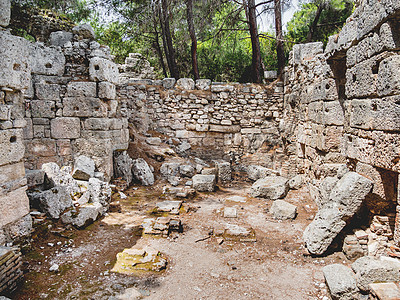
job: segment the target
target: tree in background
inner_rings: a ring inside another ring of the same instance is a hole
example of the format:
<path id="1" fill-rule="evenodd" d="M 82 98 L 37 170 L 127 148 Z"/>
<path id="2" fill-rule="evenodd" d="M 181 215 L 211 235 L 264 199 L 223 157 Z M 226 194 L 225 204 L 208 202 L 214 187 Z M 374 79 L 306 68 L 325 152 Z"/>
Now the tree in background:
<path id="1" fill-rule="evenodd" d="M 295 13 L 291 21 L 287 25 L 287 38 L 297 43 L 317 41 L 321 41 L 326 44 L 329 36 L 338 33 L 343 25 L 345 24 L 347 18 L 351 15 L 353 8 L 353 0 L 313 0 L 309 3 L 302 4 L 301 10 Z"/>

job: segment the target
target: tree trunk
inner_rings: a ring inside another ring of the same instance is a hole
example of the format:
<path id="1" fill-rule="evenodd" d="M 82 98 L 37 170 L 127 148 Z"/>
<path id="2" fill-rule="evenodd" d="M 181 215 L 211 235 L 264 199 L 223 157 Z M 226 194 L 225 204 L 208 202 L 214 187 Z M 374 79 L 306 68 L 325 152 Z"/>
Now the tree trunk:
<path id="1" fill-rule="evenodd" d="M 320 5 L 317 8 L 316 14 L 312 23 L 310 27 L 310 29 L 307 35 L 306 42 L 308 43 L 313 41 L 314 36 L 320 17 L 322 12 L 325 8 L 326 4 L 325 1 L 322 1 Z"/>
<path id="2" fill-rule="evenodd" d="M 171 75 L 171 77 L 178 79 L 180 78 L 179 73 L 176 62 L 175 55 L 175 51 L 173 46 L 172 37 L 169 24 L 168 0 L 161 0 L 162 8 L 162 17 L 163 41 L 165 41 L 167 50 L 168 63 Z"/>
<path id="3" fill-rule="evenodd" d="M 282 82 L 285 62 L 284 46 L 283 41 L 282 23 L 281 4 L 281 0 L 274 0 L 275 20 L 275 26 L 277 42 L 277 49 L 278 71 L 278 80 Z"/>
<path id="4" fill-rule="evenodd" d="M 247 9 L 249 25 L 249 30 L 251 39 L 252 47 L 252 74 L 253 82 L 257 83 L 261 83 L 263 78 L 263 70 L 262 66 L 261 57 L 260 45 L 259 41 L 257 25 L 256 14 L 255 0 L 247 0 Z"/>
<path id="5" fill-rule="evenodd" d="M 199 75 L 198 65 L 197 60 L 197 42 L 193 21 L 193 1 L 191 0 L 187 0 L 187 19 L 189 32 L 191 39 L 192 43 L 191 46 L 192 66 L 194 79 L 196 80 L 200 78 Z"/>

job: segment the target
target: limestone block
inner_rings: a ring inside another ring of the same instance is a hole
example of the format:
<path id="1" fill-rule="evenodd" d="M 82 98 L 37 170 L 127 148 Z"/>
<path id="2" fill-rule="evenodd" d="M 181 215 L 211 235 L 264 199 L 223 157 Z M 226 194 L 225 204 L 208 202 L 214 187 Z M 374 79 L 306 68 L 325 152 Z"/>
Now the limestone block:
<path id="1" fill-rule="evenodd" d="M 384 47 L 388 50 L 394 50 L 398 49 L 400 45 L 399 44 L 400 42 L 399 37 L 400 33 L 399 29 L 395 20 L 391 20 L 387 22 L 382 24 L 379 31 L 380 40 Z"/>
<path id="2" fill-rule="evenodd" d="M 190 78 L 181 78 L 177 80 L 176 85 L 178 87 L 185 90 L 194 90 L 195 86 L 195 82 Z"/>
<path id="3" fill-rule="evenodd" d="M 351 68 L 346 70 L 346 84 L 345 88 L 346 92 L 346 96 L 349 98 L 357 98 L 376 95 L 377 68 L 376 70 L 378 62 L 375 57 L 358 64 Z"/>
<path id="4" fill-rule="evenodd" d="M 323 53 L 323 43 L 321 42 L 314 42 L 316 43 L 311 43 L 294 45 L 293 50 L 293 60 L 294 64 L 300 64 L 304 62 L 312 60 L 316 55 Z"/>
<path id="5" fill-rule="evenodd" d="M 82 24 L 77 26 L 76 26 L 72 29 L 73 33 L 79 36 L 80 38 L 94 40 L 95 38 L 95 33 L 92 27 L 88 24 Z"/>
<path id="6" fill-rule="evenodd" d="M 357 285 L 359 289 L 365 292 L 369 292 L 369 284 L 376 282 L 385 282 L 400 281 L 400 263 L 395 259 L 386 258 L 376 259 L 367 255 L 356 260 L 351 266 L 353 270 L 356 274 Z"/>
<path id="7" fill-rule="evenodd" d="M 44 177 L 45 173 L 41 170 L 27 170 L 25 171 L 27 182 L 27 184 L 29 188 L 35 187 L 43 184 L 44 182 Z"/>
<path id="8" fill-rule="evenodd" d="M 215 190 L 216 180 L 216 176 L 214 175 L 194 175 L 192 179 L 193 183 L 193 187 L 196 191 L 203 192 L 212 192 Z"/>
<path id="9" fill-rule="evenodd" d="M 76 157 L 74 163 L 74 167 L 73 171 L 72 176 L 74 179 L 87 181 L 94 176 L 95 169 L 95 165 L 94 161 L 90 158 L 86 156 L 82 155 L 79 155 L 81 156 Z"/>
<path id="10" fill-rule="evenodd" d="M 2 216 L 0 219 L 0 228 L 7 224 L 14 222 L 20 219 L 29 213 L 29 200 L 26 194 L 26 187 L 22 187 L 3 195 L 0 194 L 0 211 L 2 212 Z"/>
<path id="11" fill-rule="evenodd" d="M 378 77 L 377 84 L 377 91 L 379 96 L 384 96 L 396 94 L 400 93 L 400 76 L 399 72 L 400 66 L 400 55 L 396 55 L 385 59 L 380 62 L 379 67 Z"/>
<path id="12" fill-rule="evenodd" d="M 210 89 L 211 81 L 212 80 L 206 79 L 197 79 L 195 83 L 197 89 L 202 90 L 208 90 Z"/>
<path id="13" fill-rule="evenodd" d="M 285 201 L 281 200 L 275 200 L 272 205 L 270 211 L 270 212 L 276 220 L 277 219 L 282 220 L 289 219 L 294 219 L 296 216 L 297 211 L 297 207 Z"/>
<path id="14" fill-rule="evenodd" d="M 113 62 L 109 60 L 102 58 L 96 57 L 94 57 L 90 59 L 89 68 L 90 79 L 94 81 L 106 81 L 110 82 L 114 84 L 118 84 L 119 82 L 119 73 L 117 65 Z"/>
<path id="15" fill-rule="evenodd" d="M 99 85 L 99 98 L 103 99 L 112 100 L 116 99 L 116 88 L 114 84 L 107 82 L 100 82 Z"/>
<path id="16" fill-rule="evenodd" d="M 41 210 L 46 213 L 49 217 L 54 219 L 58 219 L 63 212 L 68 208 L 72 207 L 73 203 L 70 195 L 67 190 L 64 186 L 57 186 L 48 190 L 36 192 L 30 192 L 29 196 L 31 203 L 36 203 L 40 206 Z"/>
<path id="17" fill-rule="evenodd" d="M 230 85 L 211 85 L 211 91 L 215 93 L 226 92 L 230 92 L 234 91 L 234 86 Z"/>
<path id="18" fill-rule="evenodd" d="M 196 172 L 193 166 L 189 165 L 180 165 L 180 167 L 179 171 L 182 176 L 186 177 L 190 177 L 190 178 L 194 176 Z"/>
<path id="19" fill-rule="evenodd" d="M 239 125 L 223 126 L 225 125 L 216 125 L 213 124 L 209 125 L 209 131 L 215 132 L 230 133 L 237 133 L 241 131 L 241 129 Z"/>
<path id="20" fill-rule="evenodd" d="M 55 116 L 55 101 L 43 100 L 31 100 L 30 104 L 31 108 L 31 116 L 34 118 L 54 118 Z"/>
<path id="21" fill-rule="evenodd" d="M 280 176 L 268 176 L 258 180 L 252 185 L 251 190 L 251 197 L 258 197 L 270 199 L 274 200 L 285 197 L 289 189 L 288 183 L 288 179 Z"/>
<path id="22" fill-rule="evenodd" d="M 360 39 L 367 34 L 373 30 L 388 16 L 388 12 L 386 11 L 385 6 L 381 1 L 375 0 L 365 1 L 360 5 L 359 10 L 357 21 L 357 38 Z"/>
<path id="23" fill-rule="evenodd" d="M 5 27 L 9 25 L 11 13 L 11 7 L 10 0 L 0 0 L 0 26 L 1 26 Z"/>
<path id="24" fill-rule="evenodd" d="M 165 78 L 162 80 L 162 84 L 165 89 L 172 89 L 174 86 L 176 82 L 176 79 L 174 78 Z"/>
<path id="25" fill-rule="evenodd" d="M 23 162 L 18 162 L 20 163 L 16 163 L 5 165 L 0 167 L 0 182 L 4 184 L 5 183 L 19 180 L 25 176 L 25 170 Z"/>
<path id="26" fill-rule="evenodd" d="M 11 105 L 1 105 L 0 103 L 0 121 L 10 121 L 11 117 L 11 112 L 12 108 Z"/>
<path id="27" fill-rule="evenodd" d="M 79 118 L 65 117 L 59 117 L 61 118 L 56 118 L 51 120 L 51 134 L 52 138 L 61 139 L 75 139 L 80 137 L 81 130 L 80 126 L 80 122 Z"/>
<path id="28" fill-rule="evenodd" d="M 67 86 L 67 96 L 70 97 L 96 97 L 97 91 L 97 89 L 96 82 L 69 82 Z"/>
<path id="29" fill-rule="evenodd" d="M 341 104 L 337 99 L 336 101 L 324 102 L 323 105 L 323 117 L 322 115 L 323 124 L 328 125 L 344 125 L 344 109 Z"/>
<path id="30" fill-rule="evenodd" d="M 29 42 L 24 38 L 13 36 L 5 31 L 0 31 L 0 86 L 13 88 L 22 90 L 28 88 L 30 84 L 31 72 L 31 68 L 29 62 L 29 53 L 28 46 Z"/>
<path id="31" fill-rule="evenodd" d="M 60 100 L 60 86 L 57 84 L 35 83 L 35 90 L 36 98 L 40 100 L 50 100 L 55 101 Z"/>
<path id="32" fill-rule="evenodd" d="M 332 299 L 337 300 L 339 299 L 344 300 L 358 299 L 358 290 L 355 275 L 350 268 L 340 264 L 331 264 L 323 267 L 323 272 L 325 279 L 327 285 L 331 295 Z"/>
<path id="33" fill-rule="evenodd" d="M 71 42 L 73 38 L 73 34 L 69 32 L 63 31 L 58 31 L 56 32 L 52 32 L 50 35 L 50 43 L 52 46 L 56 46 L 63 47 L 66 43 Z"/>
<path id="34" fill-rule="evenodd" d="M 154 175 L 146 161 L 142 158 L 138 158 L 140 159 L 133 160 L 132 163 L 132 172 L 135 178 L 140 181 L 142 185 L 148 186 L 154 184 Z"/>
<path id="35" fill-rule="evenodd" d="M 313 102 L 308 105 L 308 116 L 309 120 L 313 122 L 318 124 L 322 124 L 323 122 L 323 102 L 319 101 L 317 102 Z"/>
<path id="36" fill-rule="evenodd" d="M 102 214 L 103 210 L 103 206 L 97 202 L 95 203 L 89 203 L 81 206 L 65 213 L 61 217 L 61 221 L 66 224 L 71 224 L 79 228 L 82 228 L 92 223 L 96 220 L 98 216 Z"/>
<path id="37" fill-rule="evenodd" d="M 87 97 L 83 98 L 79 97 L 75 97 L 71 98 L 64 98 L 63 105 L 64 103 L 63 112 L 63 116 L 68 117 L 107 117 L 107 106 L 104 102 L 97 98 Z"/>
<path id="38" fill-rule="evenodd" d="M 335 80 L 333 79 L 326 79 L 315 83 L 313 90 L 312 97 L 312 101 L 317 101 L 321 100 L 326 101 L 326 100 L 330 101 L 337 100 L 338 98 L 337 90 Z"/>
<path id="39" fill-rule="evenodd" d="M 29 238 L 32 232 L 32 218 L 30 214 L 26 214 L 26 215 L 12 223 L 7 225 L 8 226 L 4 227 L 4 231 L 9 241 L 21 241 L 22 239 Z"/>
<path id="40" fill-rule="evenodd" d="M 0 166 L 21 161 L 24 156 L 25 148 L 23 142 L 23 129 L 9 129 L 7 130 L 0 130 Z"/>
<path id="41" fill-rule="evenodd" d="M 55 47 L 46 47 L 42 45 L 36 43 L 29 45 L 29 50 L 31 70 L 33 74 L 52 75 L 56 75 L 61 76 L 64 74 L 65 62 L 65 57 L 61 51 L 61 50 Z"/>
<path id="42" fill-rule="evenodd" d="M 303 185 L 305 181 L 304 176 L 300 174 L 299 174 L 290 179 L 288 183 L 290 189 L 296 189 L 294 190 L 300 189 Z"/>
<path id="43" fill-rule="evenodd" d="M 397 104 L 400 100 L 400 96 L 394 96 L 382 99 L 374 99 L 352 100 L 350 107 L 350 127 L 359 128 L 369 130 L 400 130 L 400 106 Z"/>
<path id="44" fill-rule="evenodd" d="M 348 172 L 338 181 L 330 193 L 329 200 L 317 213 L 313 221 L 308 225 L 303 234 L 303 239 L 307 248 L 312 254 L 321 255 L 327 250 L 334 239 L 341 231 L 345 227 L 346 223 L 359 209 L 364 199 L 371 190 L 373 185 L 372 181 L 354 172 Z"/>
<path id="45" fill-rule="evenodd" d="M 87 130 L 101 130 L 106 131 L 110 129 L 112 121 L 112 119 L 106 118 L 89 118 L 84 121 L 84 128 Z"/>

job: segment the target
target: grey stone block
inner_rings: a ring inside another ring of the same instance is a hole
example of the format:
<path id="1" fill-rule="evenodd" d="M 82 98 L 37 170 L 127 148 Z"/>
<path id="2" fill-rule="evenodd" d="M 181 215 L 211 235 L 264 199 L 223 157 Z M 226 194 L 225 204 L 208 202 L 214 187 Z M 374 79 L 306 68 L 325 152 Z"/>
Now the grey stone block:
<path id="1" fill-rule="evenodd" d="M 67 117 L 63 117 L 59 118 L 56 118 L 51 120 L 51 134 L 52 138 L 59 139 L 74 139 L 79 138 L 81 133 L 80 120 L 79 118 Z"/>
<path id="2" fill-rule="evenodd" d="M 68 211 L 61 216 L 61 221 L 66 224 L 71 224 L 79 228 L 83 228 L 92 223 L 100 216 L 103 210 L 103 206 L 99 203 L 89 203 Z"/>
<path id="3" fill-rule="evenodd" d="M 216 180 L 216 176 L 214 175 L 194 175 L 192 179 L 193 183 L 193 187 L 196 191 L 203 192 L 212 192 L 215 190 Z"/>
<path id="4" fill-rule="evenodd" d="M 26 178 L 28 187 L 33 187 L 41 185 L 44 183 L 44 175 L 45 175 L 44 171 L 40 170 L 26 170 L 25 173 Z"/>
<path id="5" fill-rule="evenodd" d="M 103 99 L 112 100 L 116 99 L 116 88 L 114 84 L 107 82 L 100 82 L 99 85 L 99 98 Z"/>
<path id="6" fill-rule="evenodd" d="M 94 161 L 90 158 L 86 156 L 82 155 L 80 155 L 75 159 L 73 172 L 72 176 L 74 179 L 87 181 L 94 176 L 95 169 L 95 165 Z"/>
<path id="7" fill-rule="evenodd" d="M 96 82 L 70 82 L 67 86 L 67 96 L 70 97 L 96 97 L 97 91 L 97 89 Z"/>
<path id="8" fill-rule="evenodd" d="M 56 75 L 60 76 L 64 74 L 65 64 L 65 57 L 61 50 L 57 48 L 53 47 L 46 47 L 37 43 L 29 45 L 29 50 L 31 70 L 33 74 L 50 75 Z"/>
<path id="9" fill-rule="evenodd" d="M 55 101 L 60 100 L 60 86 L 57 84 L 35 83 L 35 90 L 36 98 L 40 100 L 50 100 Z"/>
<path id="10" fill-rule="evenodd" d="M 94 81 L 106 81 L 110 82 L 114 84 L 118 84 L 119 82 L 119 71 L 117 65 L 113 62 L 106 59 L 97 57 L 94 57 L 90 59 L 89 68 L 90 79 Z"/>
<path id="11" fill-rule="evenodd" d="M 32 203 L 36 203 L 40 206 L 42 211 L 44 212 L 50 217 L 54 219 L 58 219 L 63 212 L 68 208 L 72 207 L 73 203 L 70 195 L 67 190 L 64 186 L 57 186 L 48 190 L 40 192 L 33 192 L 28 194 L 29 198 Z"/>
<path id="12" fill-rule="evenodd" d="M 256 165 L 250 165 L 245 167 L 249 179 L 256 181 L 259 179 L 264 178 L 268 176 L 275 175 L 279 175 L 279 172 L 268 168 Z"/>
<path id="13" fill-rule="evenodd" d="M 190 78 L 179 78 L 176 83 L 176 87 L 178 87 L 185 90 L 194 90 L 195 86 L 195 82 Z"/>
<path id="14" fill-rule="evenodd" d="M 117 178 L 121 178 L 126 181 L 128 185 L 132 182 L 133 177 L 132 172 L 132 160 L 129 156 L 126 151 L 115 151 L 113 156 L 114 158 L 113 162 L 114 170 L 114 177 Z"/>
<path id="15" fill-rule="evenodd" d="M 24 155 L 25 149 L 23 142 L 23 129 L 9 129 L 7 130 L 0 130 L 0 166 L 3 165 L 18 162 L 22 159 Z"/>
<path id="16" fill-rule="evenodd" d="M 357 285 L 359 289 L 365 292 L 369 292 L 369 284 L 376 282 L 389 282 L 396 281 L 396 282 L 400 280 L 400 263 L 395 259 L 386 258 L 377 259 L 367 256 L 365 256 L 358 259 L 352 264 L 352 268 L 356 275 Z"/>
<path id="17" fill-rule="evenodd" d="M 132 163 L 132 172 L 135 178 L 140 181 L 142 185 L 148 186 L 154 184 L 154 175 L 146 161 L 142 158 L 138 158 L 140 159 L 133 160 Z"/>
<path id="18" fill-rule="evenodd" d="M 29 61 L 29 47 L 28 49 L 29 42 L 24 38 L 13 36 L 5 31 L 0 31 L 0 86 L 5 87 L 9 87 L 15 89 L 26 89 L 30 86 L 31 69 Z"/>
<path id="19" fill-rule="evenodd" d="M 323 268 L 323 272 L 325 279 L 327 285 L 333 300 L 349 300 L 358 299 L 358 289 L 356 283 L 355 275 L 350 268 L 340 264 L 331 264 L 333 265 L 328 265 Z"/>
<path id="20" fill-rule="evenodd" d="M 378 77 L 377 84 L 377 91 L 379 96 L 386 96 L 400 93 L 400 75 L 398 71 L 400 68 L 400 55 L 396 55 L 385 59 L 380 62 L 379 67 Z"/>
<path id="21" fill-rule="evenodd" d="M 274 200 L 285 197 L 289 189 L 288 179 L 280 176 L 267 176 L 269 177 L 262 178 L 258 180 L 252 185 L 251 190 L 251 197 L 258 197 L 270 199 Z"/>
<path id="22" fill-rule="evenodd" d="M 63 47 L 66 43 L 71 42 L 73 38 L 73 34 L 69 32 L 63 31 L 58 31 L 56 32 L 52 32 L 50 35 L 50 44 L 54 46 L 58 46 Z"/>
<path id="23" fill-rule="evenodd" d="M 34 118 L 54 118 L 55 116 L 55 101 L 43 100 L 31 100 L 30 104 L 31 110 L 31 116 Z"/>
<path id="24" fill-rule="evenodd" d="M 296 217 L 297 211 L 297 207 L 285 201 L 281 200 L 275 200 L 272 205 L 270 211 L 270 212 L 276 220 L 277 219 L 283 220 L 288 219 L 293 219 Z"/>
<path id="25" fill-rule="evenodd" d="M 162 80 L 162 84 L 165 89 L 170 89 L 174 88 L 175 82 L 176 84 L 176 79 L 174 78 L 165 78 Z"/>
<path id="26" fill-rule="evenodd" d="M 88 24 L 82 24 L 77 26 L 76 26 L 72 29 L 73 33 L 84 39 L 88 39 L 93 40 L 95 39 L 95 33 L 92 27 Z"/>
<path id="27" fill-rule="evenodd" d="M 69 98 L 64 98 L 63 105 L 64 103 L 63 112 L 63 116 L 68 117 L 107 117 L 107 106 L 104 102 L 97 98 L 87 97 L 81 98 L 83 97 L 76 97 L 72 98 L 68 97 Z"/>
<path id="28" fill-rule="evenodd" d="M 210 89 L 211 81 L 212 80 L 206 79 L 197 79 L 195 83 L 196 88 L 200 90 L 208 90 Z"/>

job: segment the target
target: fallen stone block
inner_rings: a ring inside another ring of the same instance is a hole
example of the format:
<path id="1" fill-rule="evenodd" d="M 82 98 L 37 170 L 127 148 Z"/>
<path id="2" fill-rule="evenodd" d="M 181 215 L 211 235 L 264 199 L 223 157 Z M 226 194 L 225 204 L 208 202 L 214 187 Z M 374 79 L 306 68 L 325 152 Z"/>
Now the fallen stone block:
<path id="1" fill-rule="evenodd" d="M 70 195 L 81 192 L 77 183 L 68 171 L 63 168 L 61 170 L 56 163 L 47 163 L 42 165 L 42 170 L 45 174 L 44 184 L 45 188 L 51 188 L 57 186 L 65 186 Z"/>
<path id="2" fill-rule="evenodd" d="M 321 255 L 326 251 L 334 239 L 341 231 L 345 226 L 347 222 L 359 209 L 366 196 L 371 190 L 373 186 L 372 181 L 354 172 L 347 172 L 337 183 L 330 193 L 329 201 L 318 211 L 313 221 L 308 225 L 303 234 L 303 239 L 305 242 L 307 248 L 312 254 Z"/>
<path id="3" fill-rule="evenodd" d="M 288 182 L 286 178 L 279 176 L 267 176 L 269 177 L 262 178 L 258 180 L 252 185 L 251 190 L 251 197 L 258 197 L 270 199 L 274 200 L 285 197 L 289 189 Z"/>
<path id="4" fill-rule="evenodd" d="M 279 172 L 268 168 L 256 165 L 250 165 L 246 167 L 246 171 L 249 179 L 256 181 L 259 179 L 264 178 L 268 176 L 275 175 L 279 175 Z"/>
<path id="5" fill-rule="evenodd" d="M 61 214 L 67 209 L 73 206 L 72 200 L 68 192 L 64 186 L 57 186 L 45 191 L 37 192 L 31 192 L 27 194 L 30 199 L 31 204 L 36 205 L 40 205 L 41 211 L 45 213 L 50 217 L 54 219 L 59 219 Z"/>
<path id="6" fill-rule="evenodd" d="M 154 184 L 154 176 L 149 166 L 146 161 L 142 158 L 138 158 L 140 159 L 132 160 L 132 172 L 135 178 L 140 181 L 142 185 L 148 186 Z"/>
<path id="7" fill-rule="evenodd" d="M 162 202 L 158 202 L 156 205 L 158 211 L 163 212 L 169 212 L 178 211 L 179 213 L 179 210 L 182 204 L 182 201 L 164 201 Z"/>
<path id="8" fill-rule="evenodd" d="M 164 255 L 157 250 L 149 247 L 142 248 L 144 249 L 134 248 L 124 249 L 123 251 L 117 254 L 117 260 L 114 266 L 110 272 L 114 272 L 128 275 L 137 274 L 138 271 L 153 271 L 158 272 L 166 268 L 167 261 Z"/>
<path id="9" fill-rule="evenodd" d="M 369 284 L 374 283 L 381 282 L 385 282 L 400 281 L 400 263 L 397 259 L 385 258 L 376 259 L 369 256 L 365 256 L 358 259 L 353 263 L 351 267 L 356 274 L 357 285 L 360 290 L 365 292 L 369 292 Z"/>
<path id="10" fill-rule="evenodd" d="M 87 226 L 95 221 L 103 212 L 103 206 L 99 203 L 88 203 L 90 204 L 81 205 L 80 207 L 72 209 L 64 213 L 61 217 L 61 221 L 66 224 L 72 224 L 78 228 L 82 228 Z"/>
<path id="11" fill-rule="evenodd" d="M 283 220 L 288 219 L 293 219 L 296 217 L 297 211 L 297 207 L 285 201 L 281 200 L 275 200 L 272 205 L 270 211 L 274 218 Z"/>
<path id="12" fill-rule="evenodd" d="M 212 192 L 215 190 L 216 182 L 216 176 L 214 175 L 194 175 L 192 179 L 193 183 L 193 187 L 196 191 L 203 192 Z"/>
<path id="13" fill-rule="evenodd" d="M 350 268 L 340 264 L 333 264 L 324 267 L 323 272 L 325 279 L 327 285 L 333 300 L 347 300 L 358 299 L 358 290 L 355 275 Z"/>
<path id="14" fill-rule="evenodd" d="M 94 176 L 95 169 L 95 165 L 94 161 L 90 158 L 86 156 L 82 155 L 79 155 L 75 160 L 74 164 L 74 168 L 72 176 L 74 179 L 87 181 Z"/>
<path id="15" fill-rule="evenodd" d="M 185 177 L 190 177 L 190 178 L 194 176 L 196 172 L 193 166 L 189 165 L 181 165 L 180 168 L 180 174 Z"/>
<path id="16" fill-rule="evenodd" d="M 225 224 L 223 234 L 222 233 L 223 238 L 227 241 L 251 242 L 255 242 L 256 240 L 255 230 L 250 227 L 246 228 L 235 224 L 231 224 L 227 223 L 229 224 Z"/>
<path id="17" fill-rule="evenodd" d="M 162 164 L 162 166 L 160 168 L 160 173 L 162 177 L 172 184 L 172 182 L 174 182 L 176 181 L 176 177 L 179 177 L 180 173 L 180 163 L 176 162 L 169 162 Z"/>
<path id="18" fill-rule="evenodd" d="M 40 185 L 42 185 L 44 182 L 44 178 L 45 174 L 44 171 L 40 170 L 26 170 L 25 172 L 25 176 L 27 179 L 27 183 L 28 187 L 34 187 Z"/>

